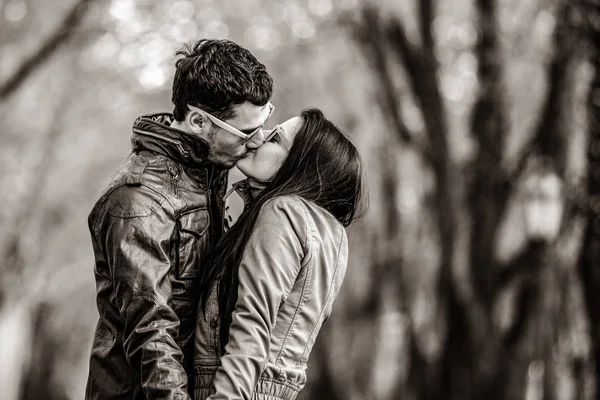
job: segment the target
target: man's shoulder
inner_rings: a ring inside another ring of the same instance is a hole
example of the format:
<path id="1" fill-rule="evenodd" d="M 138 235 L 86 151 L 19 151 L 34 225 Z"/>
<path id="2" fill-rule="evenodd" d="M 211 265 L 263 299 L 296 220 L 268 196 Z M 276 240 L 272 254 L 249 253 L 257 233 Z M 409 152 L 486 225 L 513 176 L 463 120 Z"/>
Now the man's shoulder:
<path id="1" fill-rule="evenodd" d="M 118 168 L 104 190 L 94 208 L 103 207 L 111 216 L 123 218 L 149 216 L 161 208 L 174 211 L 176 207 L 170 195 L 171 189 L 164 177 L 164 173 L 167 168 L 166 164 L 159 157 L 138 155 L 131 153 Z"/>

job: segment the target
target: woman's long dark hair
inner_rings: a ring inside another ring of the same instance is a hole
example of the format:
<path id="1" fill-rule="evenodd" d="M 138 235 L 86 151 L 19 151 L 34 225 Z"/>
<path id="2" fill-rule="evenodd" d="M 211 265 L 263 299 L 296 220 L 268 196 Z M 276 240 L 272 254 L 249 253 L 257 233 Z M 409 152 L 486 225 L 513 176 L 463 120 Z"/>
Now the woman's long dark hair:
<path id="1" fill-rule="evenodd" d="M 200 282 L 202 311 L 205 311 L 208 298 L 214 285 L 217 283 L 220 319 L 221 323 L 219 335 L 222 350 L 228 340 L 229 328 L 237 299 L 238 287 L 238 271 L 244 250 L 252 232 L 261 209 L 265 202 L 277 196 L 290 195 L 297 195 L 327 210 L 346 227 L 363 211 L 363 202 L 362 163 L 357 150 L 347 137 L 331 122 L 325 118 L 321 111 L 315 108 L 304 110 L 301 114 L 302 123 L 286 158 L 273 179 L 227 233 L 223 237 L 212 252 Z"/>

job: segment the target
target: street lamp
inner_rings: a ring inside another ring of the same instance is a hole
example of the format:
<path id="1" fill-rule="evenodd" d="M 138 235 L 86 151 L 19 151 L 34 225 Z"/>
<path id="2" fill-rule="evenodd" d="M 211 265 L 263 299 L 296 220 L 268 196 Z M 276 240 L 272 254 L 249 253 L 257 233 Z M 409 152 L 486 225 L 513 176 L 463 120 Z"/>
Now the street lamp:
<path id="1" fill-rule="evenodd" d="M 564 208 L 563 184 L 561 178 L 552 170 L 532 171 L 523 183 L 523 202 L 522 204 L 525 232 L 530 241 L 547 243 L 551 242 L 557 238 L 561 226 Z"/>

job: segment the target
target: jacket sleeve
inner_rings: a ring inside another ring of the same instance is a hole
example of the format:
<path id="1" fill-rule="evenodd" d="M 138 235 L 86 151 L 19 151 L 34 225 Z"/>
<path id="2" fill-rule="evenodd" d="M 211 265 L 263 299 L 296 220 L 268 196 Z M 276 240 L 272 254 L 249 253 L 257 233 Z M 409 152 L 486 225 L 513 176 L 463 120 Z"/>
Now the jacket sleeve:
<path id="1" fill-rule="evenodd" d="M 183 365 L 183 354 L 176 341 L 179 328 L 179 320 L 171 305 L 172 296 L 169 275 L 171 268 L 169 254 L 170 240 L 176 223 L 158 212 L 149 216 L 130 218 L 120 218 L 109 216 L 101 239 L 104 243 L 104 248 L 115 290 L 115 302 L 125 323 L 123 342 L 124 351 L 129 363 L 140 376 L 142 388 L 146 397 L 150 399 L 188 399 L 187 388 L 187 378 Z"/>
<path id="2" fill-rule="evenodd" d="M 280 305 L 290 293 L 302 265 L 304 254 L 304 218 L 301 204 L 294 207 L 284 200 L 278 198 L 264 205 L 245 250 L 239 269 L 239 278 L 238 299 L 233 313 L 229 334 L 229 340 L 214 379 L 214 394 L 208 398 L 214 400 L 250 399 L 261 374 L 267 362 L 270 348 L 271 335 Z"/>

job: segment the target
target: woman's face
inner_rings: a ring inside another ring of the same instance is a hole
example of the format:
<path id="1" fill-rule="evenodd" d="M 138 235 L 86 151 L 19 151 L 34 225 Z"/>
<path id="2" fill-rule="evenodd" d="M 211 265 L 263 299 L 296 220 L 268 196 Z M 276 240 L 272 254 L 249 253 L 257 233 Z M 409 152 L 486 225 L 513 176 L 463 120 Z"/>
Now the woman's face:
<path id="1" fill-rule="evenodd" d="M 246 156 L 239 160 L 236 165 L 240 171 L 248 177 L 260 182 L 267 182 L 271 180 L 277 172 L 285 159 L 296 135 L 302 123 L 301 117 L 294 117 L 277 126 L 278 130 L 271 135 L 269 131 L 265 131 L 265 136 L 268 140 L 263 145 L 257 149 L 249 151 Z"/>

